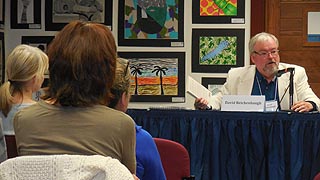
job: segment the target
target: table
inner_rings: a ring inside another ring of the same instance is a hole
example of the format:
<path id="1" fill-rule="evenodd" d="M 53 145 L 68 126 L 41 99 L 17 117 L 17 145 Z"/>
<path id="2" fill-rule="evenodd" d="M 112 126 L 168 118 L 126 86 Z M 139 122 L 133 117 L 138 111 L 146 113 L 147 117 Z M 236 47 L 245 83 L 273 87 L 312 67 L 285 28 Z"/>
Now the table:
<path id="1" fill-rule="evenodd" d="M 196 176 L 196 180 L 229 179 L 258 180 L 270 179 L 274 180 L 295 179 L 312 179 L 320 170 L 320 113 L 314 113 L 269 112 L 231 112 L 211 111 L 189 110 L 158 110 L 136 109 L 129 109 L 128 114 L 134 119 L 136 123 L 144 128 L 154 137 L 159 137 L 174 140 L 184 145 L 189 152 L 191 160 L 191 173 Z"/>

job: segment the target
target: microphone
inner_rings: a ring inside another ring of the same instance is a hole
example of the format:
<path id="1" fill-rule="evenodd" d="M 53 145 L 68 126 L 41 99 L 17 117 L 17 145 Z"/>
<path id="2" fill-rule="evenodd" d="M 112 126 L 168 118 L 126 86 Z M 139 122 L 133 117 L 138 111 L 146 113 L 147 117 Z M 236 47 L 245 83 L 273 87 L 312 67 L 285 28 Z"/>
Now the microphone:
<path id="1" fill-rule="evenodd" d="M 276 76 L 279 77 L 283 74 L 289 72 L 291 73 L 294 72 L 295 68 L 293 67 L 289 68 L 287 68 L 280 70 L 279 69 L 276 73 Z"/>

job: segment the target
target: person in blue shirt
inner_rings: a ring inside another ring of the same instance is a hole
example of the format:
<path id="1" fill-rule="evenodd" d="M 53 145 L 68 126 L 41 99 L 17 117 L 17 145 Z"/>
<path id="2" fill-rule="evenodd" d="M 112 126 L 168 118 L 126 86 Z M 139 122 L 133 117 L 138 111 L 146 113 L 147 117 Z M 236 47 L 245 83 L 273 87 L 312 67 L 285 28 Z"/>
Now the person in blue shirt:
<path id="1" fill-rule="evenodd" d="M 221 108 L 222 97 L 225 95 L 265 95 L 266 106 L 271 107 L 275 110 L 279 110 L 301 112 L 319 111 L 320 107 L 320 100 L 310 87 L 305 69 L 300 66 L 292 64 L 282 63 L 280 61 L 279 46 L 279 40 L 272 34 L 264 32 L 261 32 L 252 37 L 249 42 L 249 47 L 250 59 L 253 64 L 248 66 L 242 67 L 234 68 L 229 71 L 225 84 L 221 87 L 219 92 L 210 99 L 205 99 L 201 97 L 197 98 L 194 105 L 196 109 L 209 109 L 220 110 Z M 293 86 L 292 105 L 290 100 L 289 90 L 290 84 Z M 290 76 L 292 72 L 294 74 L 293 83 L 290 83 Z"/>
<path id="2" fill-rule="evenodd" d="M 163 167 L 161 161 L 160 156 L 155 143 L 151 135 L 145 130 L 140 126 L 136 125 L 136 158 L 137 164 L 136 173 L 137 177 L 141 180 L 164 180 L 166 179 Z M 119 58 L 117 59 L 116 74 L 115 79 L 111 91 L 114 97 L 111 100 L 109 106 L 110 107 L 123 112 L 126 112 L 130 98 L 129 90 L 130 84 L 130 76 L 129 61 L 125 59 Z"/>

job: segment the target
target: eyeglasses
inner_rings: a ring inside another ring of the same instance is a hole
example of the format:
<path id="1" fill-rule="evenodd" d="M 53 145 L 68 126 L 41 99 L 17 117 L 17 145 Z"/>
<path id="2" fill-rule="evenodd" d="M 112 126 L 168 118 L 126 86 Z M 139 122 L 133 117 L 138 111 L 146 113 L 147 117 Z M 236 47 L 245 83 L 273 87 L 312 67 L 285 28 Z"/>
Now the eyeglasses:
<path id="1" fill-rule="evenodd" d="M 254 51 L 254 53 L 264 58 L 266 58 L 270 55 L 269 54 L 273 57 L 274 57 L 278 56 L 279 52 L 279 50 L 273 50 L 269 52 L 263 51 L 259 51 L 261 52 Z"/>

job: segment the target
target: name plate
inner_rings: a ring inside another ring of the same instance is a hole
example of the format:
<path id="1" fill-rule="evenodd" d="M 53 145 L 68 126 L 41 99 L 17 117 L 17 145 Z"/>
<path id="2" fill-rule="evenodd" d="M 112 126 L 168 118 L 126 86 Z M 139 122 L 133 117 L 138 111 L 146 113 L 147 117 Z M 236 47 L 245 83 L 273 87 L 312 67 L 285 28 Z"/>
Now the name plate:
<path id="1" fill-rule="evenodd" d="M 222 98 L 221 107 L 221 111 L 242 111 L 251 112 L 262 112 L 264 111 L 265 103 L 265 96 L 260 96 L 240 95 L 224 95 Z"/>

